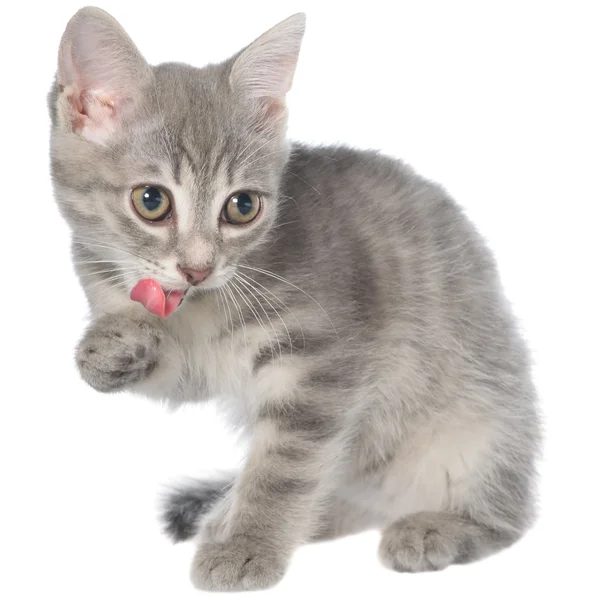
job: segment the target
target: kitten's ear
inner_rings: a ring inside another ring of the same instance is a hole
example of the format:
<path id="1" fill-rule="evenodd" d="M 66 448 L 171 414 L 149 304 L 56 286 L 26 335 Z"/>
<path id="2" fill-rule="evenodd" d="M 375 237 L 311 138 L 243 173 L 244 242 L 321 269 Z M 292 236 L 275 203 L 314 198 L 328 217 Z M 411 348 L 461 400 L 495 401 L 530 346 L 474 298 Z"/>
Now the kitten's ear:
<path id="1" fill-rule="evenodd" d="M 285 107 L 285 95 L 291 88 L 305 27 L 306 17 L 304 13 L 298 13 L 281 22 L 269 30 L 242 51 L 236 58 L 230 73 L 230 82 L 233 89 L 238 90 L 247 97 L 271 101 L 272 108 Z"/>
<path id="2" fill-rule="evenodd" d="M 59 91 L 57 108 L 61 127 L 68 131 L 73 131 L 92 141 L 103 143 L 136 106 L 143 90 L 152 79 L 152 71 L 125 31 L 115 19 L 102 9 L 87 7 L 80 10 L 71 18 L 61 39 L 58 62 L 57 82 Z"/>

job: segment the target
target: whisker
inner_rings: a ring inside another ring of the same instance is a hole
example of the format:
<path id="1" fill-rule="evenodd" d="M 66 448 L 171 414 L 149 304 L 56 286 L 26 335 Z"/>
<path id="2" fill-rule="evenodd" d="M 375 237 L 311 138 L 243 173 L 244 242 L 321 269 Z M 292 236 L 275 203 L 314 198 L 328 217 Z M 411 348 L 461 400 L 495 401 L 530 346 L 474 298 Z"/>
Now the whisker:
<path id="1" fill-rule="evenodd" d="M 102 263 L 117 264 L 137 264 L 137 261 L 129 260 L 120 260 L 96 260 L 72 261 L 72 264 L 79 265 L 98 264 Z"/>
<path id="2" fill-rule="evenodd" d="M 291 171 L 289 171 L 290 174 L 299 179 L 303 182 L 308 186 L 314 190 L 320 197 L 321 195 L 321 193 L 313 186 L 304 179 L 295 173 L 294 173 Z"/>
<path id="3" fill-rule="evenodd" d="M 246 353 L 248 349 L 248 345 L 247 330 L 244 315 L 238 302 L 232 294 L 231 298 L 236 308 L 240 318 L 240 324 L 242 325 L 244 336 Z"/>
<path id="4" fill-rule="evenodd" d="M 245 281 L 245 277 L 242 276 L 242 274 L 236 273 L 235 276 L 247 289 L 249 287 L 255 291 L 268 303 L 271 308 L 275 313 L 283 325 L 286 331 L 290 345 L 290 355 L 294 354 L 293 353 L 293 345 L 290 333 L 288 328 L 285 322 L 278 311 L 264 294 L 249 282 Z M 281 359 L 281 347 L 279 344 L 280 354 Z M 269 316 L 274 331 L 275 329 L 271 320 Z"/>
<path id="5" fill-rule="evenodd" d="M 340 160 L 319 152 L 314 148 L 311 148 L 311 152 L 334 162 L 339 162 Z"/>
<path id="6" fill-rule="evenodd" d="M 118 281 L 115 285 L 108 286 L 107 291 L 111 289 L 119 288 L 123 288 L 122 274 L 117 274 L 117 275 L 100 280 L 90 285 L 87 285 L 85 289 L 86 292 L 97 288 L 100 286 L 104 285 L 113 281 Z"/>
<path id="7" fill-rule="evenodd" d="M 141 255 L 129 250 L 108 245 L 105 243 L 98 243 L 94 240 L 90 241 L 80 238 L 73 238 L 73 243 L 78 245 L 85 246 L 95 247 L 107 249 L 117 252 L 121 252 L 135 257 L 150 263 L 157 266 L 163 266 Z"/>
<path id="8" fill-rule="evenodd" d="M 305 349 L 306 342 L 303 328 L 301 323 L 293 312 L 281 299 L 265 286 L 248 275 L 241 273 L 237 273 L 237 274 L 253 284 L 257 285 L 263 289 L 267 293 L 280 305 L 290 314 L 297 324 L 300 329 L 302 335 L 303 341 L 303 349 Z"/>
<path id="9" fill-rule="evenodd" d="M 274 141 L 275 136 L 270 136 L 266 141 L 247 156 L 242 159 L 236 166 L 237 169 L 240 170 L 247 167 L 249 159 L 253 156 L 263 148 Z"/>
<path id="10" fill-rule="evenodd" d="M 299 213 L 300 211 L 300 209 L 297 202 L 296 201 L 292 196 L 281 195 L 280 197 L 283 199 L 291 200 L 295 205 Z"/>
<path id="11" fill-rule="evenodd" d="M 229 314 L 231 321 L 231 349 L 233 353 L 234 337 L 234 325 L 232 313 L 229 305 L 229 301 L 227 296 L 231 297 L 231 291 L 229 288 L 228 284 L 226 284 L 224 290 L 224 299 L 226 303 Z"/>
<path id="12" fill-rule="evenodd" d="M 251 289 L 242 279 L 238 277 L 237 273 L 233 275 L 238 281 L 247 290 L 248 290 L 264 313 L 270 324 L 275 336 L 279 350 L 280 362 L 283 360 L 282 354 L 282 350 L 280 342 L 278 333 L 268 313 L 258 298 Z"/>
<path id="13" fill-rule="evenodd" d="M 250 146 L 254 143 L 254 139 L 251 139 L 250 141 L 243 149 L 238 155 L 237 162 L 238 160 L 238 168 L 243 165 L 243 160 L 245 160 L 245 156 L 244 155 Z"/>
<path id="14" fill-rule="evenodd" d="M 219 314 L 222 312 L 225 319 L 227 330 L 229 330 L 229 323 L 225 309 L 225 304 L 223 298 L 223 293 L 221 288 L 218 288 L 213 291 L 215 291 L 215 295 L 217 302 L 217 306 Z"/>
<path id="15" fill-rule="evenodd" d="M 272 358 L 275 354 L 275 349 L 271 337 L 266 329 L 260 316 L 236 284 L 231 280 L 227 283 L 234 288 L 242 299 L 246 304 L 252 313 L 255 318 L 257 322 L 263 330 L 269 341 L 271 348 Z"/>
<path id="16" fill-rule="evenodd" d="M 134 269 L 128 268 L 122 268 L 116 267 L 116 268 L 97 271 L 86 273 L 80 273 L 79 276 L 83 277 L 87 277 L 110 273 L 115 274 L 119 272 L 118 274 L 122 276 L 128 273 L 133 274 L 136 272 Z"/>
<path id="17" fill-rule="evenodd" d="M 96 288 L 94 291 L 94 295 L 106 295 L 113 291 L 114 290 L 119 289 L 121 292 L 123 289 L 119 283 L 111 285 L 105 288 L 99 287 L 101 288 Z M 88 290 L 90 289 L 89 287 Z"/>
<path id="18" fill-rule="evenodd" d="M 245 162 L 242 166 L 246 169 L 250 168 L 253 165 L 261 160 L 265 159 L 265 158 L 279 154 L 285 150 L 282 149 L 278 149 L 278 150 L 261 155 L 255 158 L 253 161 L 249 162 Z"/>
<path id="19" fill-rule="evenodd" d="M 287 222 L 279 224 L 278 224 L 274 227 L 271 228 L 271 230 L 275 230 L 284 226 L 294 224 L 300 222 L 300 220 L 296 220 Z"/>
<path id="20" fill-rule="evenodd" d="M 314 302 L 321 310 L 328 320 L 335 333 L 339 338 L 338 333 L 333 323 L 327 313 L 324 309 L 318 302 L 315 298 L 308 293 L 286 279 L 269 271 L 262 269 L 245 265 L 239 264 L 238 267 L 248 269 L 264 274 L 282 282 L 288 285 L 304 294 Z"/>

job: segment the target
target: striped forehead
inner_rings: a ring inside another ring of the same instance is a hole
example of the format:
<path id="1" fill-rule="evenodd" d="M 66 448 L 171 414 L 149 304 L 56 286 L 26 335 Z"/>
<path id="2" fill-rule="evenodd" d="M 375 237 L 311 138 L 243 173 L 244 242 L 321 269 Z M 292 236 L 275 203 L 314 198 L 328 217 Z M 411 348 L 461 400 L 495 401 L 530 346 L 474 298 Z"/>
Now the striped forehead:
<path id="1" fill-rule="evenodd" d="M 171 176 L 171 184 L 170 188 L 173 198 L 178 234 L 184 238 L 188 238 L 201 231 L 205 231 L 217 228 L 220 214 L 223 204 L 230 193 L 229 177 L 225 160 L 218 162 L 210 172 L 202 172 L 189 157 L 188 153 L 182 153 L 179 161 Z"/>

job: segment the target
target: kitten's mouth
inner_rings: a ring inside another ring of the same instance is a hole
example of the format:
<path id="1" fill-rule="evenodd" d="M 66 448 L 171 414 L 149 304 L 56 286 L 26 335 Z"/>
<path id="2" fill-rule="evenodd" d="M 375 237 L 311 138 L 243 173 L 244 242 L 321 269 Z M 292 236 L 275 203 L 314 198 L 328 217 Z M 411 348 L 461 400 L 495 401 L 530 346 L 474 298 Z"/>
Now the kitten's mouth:
<path id="1" fill-rule="evenodd" d="M 187 290 L 164 290 L 156 280 L 152 279 L 141 279 L 134 287 L 131 291 L 130 296 L 131 300 L 139 302 L 151 313 L 165 319 L 173 313 L 181 303 Z"/>

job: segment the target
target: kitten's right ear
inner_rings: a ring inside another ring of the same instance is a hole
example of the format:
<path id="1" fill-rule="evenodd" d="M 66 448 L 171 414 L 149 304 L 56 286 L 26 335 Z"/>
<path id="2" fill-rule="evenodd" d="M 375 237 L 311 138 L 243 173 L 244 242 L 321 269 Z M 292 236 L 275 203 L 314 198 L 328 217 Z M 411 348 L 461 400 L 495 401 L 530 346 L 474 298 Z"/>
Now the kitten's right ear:
<path id="1" fill-rule="evenodd" d="M 102 9 L 87 7 L 78 11 L 70 20 L 62 37 L 59 50 L 57 80 L 58 90 L 57 111 L 61 128 L 78 134 L 95 142 L 102 143 L 116 130 L 121 122 L 132 112 L 152 77 L 151 69 L 125 31 L 115 19 Z"/>

